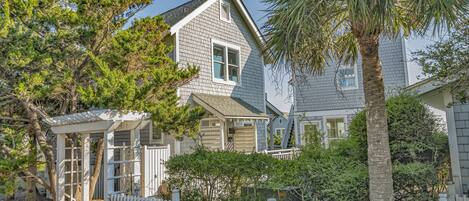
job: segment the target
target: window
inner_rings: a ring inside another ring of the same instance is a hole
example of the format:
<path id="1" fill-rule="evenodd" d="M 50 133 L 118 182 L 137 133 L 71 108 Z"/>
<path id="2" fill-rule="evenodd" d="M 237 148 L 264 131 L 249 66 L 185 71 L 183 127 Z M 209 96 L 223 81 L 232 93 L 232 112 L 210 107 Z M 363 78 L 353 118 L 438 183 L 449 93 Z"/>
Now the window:
<path id="1" fill-rule="evenodd" d="M 231 21 L 230 4 L 224 1 L 225 0 L 220 0 L 220 19 L 227 22 L 231 22 Z"/>
<path id="2" fill-rule="evenodd" d="M 283 136 L 284 134 L 285 128 L 276 128 L 275 133 L 275 134 L 279 136 Z"/>
<path id="3" fill-rule="evenodd" d="M 213 77 L 215 81 L 232 84 L 236 84 L 240 82 L 240 48 L 236 46 L 232 45 L 219 41 L 212 40 L 212 44 L 213 48 L 212 52 L 213 56 L 212 55 L 213 61 Z"/>
<path id="4" fill-rule="evenodd" d="M 150 140 L 150 144 L 164 144 L 164 134 L 160 128 L 158 128 L 152 124 L 150 123 L 148 126 L 148 131 L 151 131 L 148 136 Z"/>
<path id="5" fill-rule="evenodd" d="M 357 66 L 355 65 L 351 66 L 343 66 L 339 68 L 338 73 L 338 83 L 340 88 L 345 90 L 350 89 L 357 89 L 358 87 L 358 80 L 356 75 L 357 73 Z"/>
<path id="6" fill-rule="evenodd" d="M 333 118 L 331 119 L 327 119 L 326 123 L 327 129 L 328 138 L 331 139 L 338 139 L 346 137 L 345 134 L 345 127 L 344 118 Z"/>
<path id="7" fill-rule="evenodd" d="M 304 145 L 310 144 L 313 143 L 321 143 L 321 134 L 319 126 L 319 122 L 304 122 L 303 125 L 303 131 L 301 140 L 301 144 Z"/>
<path id="8" fill-rule="evenodd" d="M 225 80 L 225 54 L 224 52 L 225 48 L 217 45 L 214 45 L 213 50 L 213 62 L 214 68 L 213 66 L 214 72 L 214 76 L 215 78 Z"/>

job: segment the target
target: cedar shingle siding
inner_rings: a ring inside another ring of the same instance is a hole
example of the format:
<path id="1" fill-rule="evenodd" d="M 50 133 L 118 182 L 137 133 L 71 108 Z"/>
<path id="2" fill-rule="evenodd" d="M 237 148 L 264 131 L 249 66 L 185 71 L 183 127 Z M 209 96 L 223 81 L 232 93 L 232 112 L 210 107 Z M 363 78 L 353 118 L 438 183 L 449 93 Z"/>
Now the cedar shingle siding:
<path id="1" fill-rule="evenodd" d="M 459 156 L 461 171 L 463 189 L 468 189 L 469 185 L 469 104 L 454 104 L 454 114 L 456 130 L 458 144 Z"/>
<path id="2" fill-rule="evenodd" d="M 232 21 L 229 23 L 221 20 L 219 15 L 220 5 L 217 1 L 179 30 L 179 63 L 183 66 L 190 64 L 194 64 L 200 68 L 200 72 L 199 76 L 187 85 L 180 88 L 180 95 L 182 102 L 186 102 L 192 93 L 199 93 L 237 97 L 248 103 L 264 113 L 264 83 L 263 66 L 261 52 L 254 38 L 234 4 L 230 0 Z M 241 86 L 235 86 L 224 84 L 216 83 L 212 81 L 212 59 L 211 38 L 241 47 Z"/>
<path id="3" fill-rule="evenodd" d="M 295 100 L 296 112 L 305 112 L 331 110 L 349 109 L 360 108 L 364 107 L 363 79 L 361 66 L 362 64 L 360 56 L 357 65 L 358 89 L 354 90 L 343 90 L 343 97 L 336 89 L 334 77 L 335 76 L 336 68 L 335 64 L 326 67 L 324 75 L 320 76 L 306 76 L 306 78 L 297 85 L 295 96 Z M 391 94 L 395 94 L 398 89 L 407 86 L 406 80 L 405 59 L 402 38 L 398 38 L 394 40 L 381 40 L 379 52 L 380 58 L 382 62 L 384 79 L 387 95 Z"/>

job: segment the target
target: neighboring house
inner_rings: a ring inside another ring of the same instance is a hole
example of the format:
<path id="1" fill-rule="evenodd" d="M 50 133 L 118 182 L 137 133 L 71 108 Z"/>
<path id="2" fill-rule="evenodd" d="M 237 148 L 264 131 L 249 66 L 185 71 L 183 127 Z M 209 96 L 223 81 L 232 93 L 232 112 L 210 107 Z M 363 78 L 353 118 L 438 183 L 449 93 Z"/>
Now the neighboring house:
<path id="1" fill-rule="evenodd" d="M 326 68 L 324 74 L 320 76 L 304 75 L 297 79 L 301 81 L 293 83 L 294 105 L 294 129 L 296 145 L 302 145 L 302 140 L 304 133 L 316 129 L 323 133 L 323 143 L 327 146 L 331 140 L 335 140 L 347 137 L 348 124 L 356 113 L 364 108 L 364 97 L 361 56 L 355 66 L 343 66 L 337 67 L 334 62 L 330 62 Z M 382 64 L 386 96 L 395 94 L 401 89 L 408 85 L 408 81 L 404 40 L 401 36 L 395 39 L 381 39 L 379 53 Z M 289 141 L 290 132 L 286 132 L 285 142 Z"/>
<path id="2" fill-rule="evenodd" d="M 412 85 L 408 87 L 408 90 L 419 96 L 423 102 L 437 109 L 444 111 L 446 115 L 446 119 L 448 136 L 450 152 L 451 166 L 452 185 L 449 186 L 448 191 L 449 196 L 455 196 L 454 193 L 460 197 L 469 195 L 469 103 L 459 103 L 451 93 L 449 87 L 444 83 L 432 79 L 428 79 Z M 467 91 L 469 94 L 469 89 Z"/>
<path id="3" fill-rule="evenodd" d="M 280 140 L 284 135 L 288 122 L 287 117 L 288 119 L 288 113 L 286 113 L 282 112 L 271 103 L 267 100 L 266 101 L 266 112 L 269 117 L 269 122 L 267 126 L 267 128 L 269 136 L 269 149 L 273 149 L 281 147 L 280 146 L 280 144 L 275 144 L 273 139 L 277 138 L 274 136 L 278 136 Z"/>
<path id="4" fill-rule="evenodd" d="M 170 39 L 175 47 L 171 57 L 183 67 L 187 65 L 194 65 L 200 68 L 199 76 L 186 85 L 177 89 L 182 104 L 191 104 L 203 107 L 208 112 L 201 122 L 201 130 L 200 137 L 196 140 L 186 138 L 180 142 L 169 136 L 163 136 L 163 143 L 174 144 L 172 152 L 177 153 L 190 153 L 198 143 L 214 150 L 234 150 L 244 152 L 261 151 L 267 149 L 267 123 L 269 118 L 265 113 L 264 65 L 262 54 L 262 48 L 264 41 L 258 29 L 241 0 L 193 0 L 172 9 L 162 14 L 166 22 L 171 26 L 170 33 Z"/>

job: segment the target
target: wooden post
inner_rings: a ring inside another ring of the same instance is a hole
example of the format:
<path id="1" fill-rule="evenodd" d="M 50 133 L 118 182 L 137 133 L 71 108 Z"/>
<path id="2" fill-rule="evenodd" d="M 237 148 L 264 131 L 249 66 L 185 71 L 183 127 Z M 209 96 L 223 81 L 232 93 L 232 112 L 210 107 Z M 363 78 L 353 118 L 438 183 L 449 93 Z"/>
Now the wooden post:
<path id="1" fill-rule="evenodd" d="M 82 185 L 82 201 L 89 201 L 90 197 L 89 193 L 90 183 L 90 174 L 91 176 L 90 169 L 90 135 L 91 134 L 87 133 L 86 134 L 82 134 L 82 143 L 81 152 L 82 162 L 81 166 L 82 172 L 82 179 L 81 177 Z"/>
<path id="2" fill-rule="evenodd" d="M 147 145 L 146 147 L 145 145 L 141 147 L 141 155 L 140 170 L 142 174 L 141 173 L 140 182 L 140 194 L 142 197 L 146 197 L 147 195 L 146 183 L 145 176 L 147 175 L 147 171 L 145 167 L 146 166 L 145 162 L 147 150 Z"/>
<path id="3" fill-rule="evenodd" d="M 141 158 L 140 155 L 140 126 L 138 126 L 138 127 L 130 131 L 130 136 L 131 146 L 133 153 L 133 159 L 134 161 L 132 165 L 133 165 L 133 169 L 131 181 L 133 181 L 132 183 L 135 187 L 139 188 L 140 186 L 140 176 L 135 176 L 141 174 L 140 169 L 140 162 L 139 162 Z M 134 193 L 135 191 L 136 190 L 140 191 L 143 189 L 132 189 Z M 151 130 L 149 134 L 151 135 Z"/>
<path id="4" fill-rule="evenodd" d="M 114 179 L 111 178 L 114 177 L 114 131 L 113 129 L 105 132 L 104 133 L 104 158 L 103 162 L 104 170 L 104 200 L 107 201 L 110 199 L 109 194 L 114 192 Z"/>
<path id="5" fill-rule="evenodd" d="M 58 201 L 64 201 L 65 199 L 65 166 L 64 162 L 65 158 L 65 134 L 57 134 L 56 148 L 57 160 L 56 158 L 57 179 L 56 194 L 57 198 L 55 199 Z"/>

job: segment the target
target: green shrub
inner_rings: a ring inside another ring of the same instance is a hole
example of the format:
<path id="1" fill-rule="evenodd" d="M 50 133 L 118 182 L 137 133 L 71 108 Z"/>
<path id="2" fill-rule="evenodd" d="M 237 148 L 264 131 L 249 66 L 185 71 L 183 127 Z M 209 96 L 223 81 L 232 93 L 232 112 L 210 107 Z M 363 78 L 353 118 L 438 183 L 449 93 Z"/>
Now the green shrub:
<path id="1" fill-rule="evenodd" d="M 438 200 L 438 192 L 435 192 L 435 186 L 437 186 L 436 170 L 432 165 L 416 162 L 417 163 L 402 164 L 398 163 L 393 165 L 393 180 L 399 182 L 394 182 L 395 196 L 395 200 L 417 201 Z"/>
<path id="2" fill-rule="evenodd" d="M 434 138 L 440 138 L 444 136 L 440 131 L 440 125 L 438 120 L 435 116 L 426 106 L 413 96 L 405 95 L 400 95 L 388 99 L 386 103 L 388 120 L 388 127 L 392 162 L 397 161 L 403 163 L 418 161 L 423 162 L 435 162 L 434 159 L 438 158 L 438 154 L 447 155 L 447 145 L 436 142 Z M 360 158 L 366 161 L 367 155 L 366 120 L 365 110 L 357 114 L 350 124 L 349 129 L 350 138 L 362 149 Z"/>
<path id="3" fill-rule="evenodd" d="M 179 155 L 170 158 L 166 165 L 169 176 L 168 180 L 170 185 L 180 188 L 184 200 L 225 200 L 238 198 L 242 187 L 250 186 L 256 188 L 271 177 L 279 161 L 269 155 L 256 153 L 247 154 L 223 151 L 210 151 L 200 148 L 191 154 Z"/>
<path id="4" fill-rule="evenodd" d="M 401 95 L 388 99 L 386 104 L 388 119 L 388 126 L 392 161 L 394 165 L 393 173 L 394 183 L 394 188 L 396 195 L 396 200 L 434 200 L 439 192 L 444 190 L 445 183 L 448 177 L 449 167 L 449 152 L 447 135 L 441 132 L 440 126 L 436 117 L 427 107 L 414 97 L 407 95 Z M 349 127 L 349 131 L 350 137 L 349 142 L 344 144 L 350 146 L 342 146 L 339 152 L 344 155 L 349 154 L 366 164 L 367 158 L 366 113 L 363 110 L 355 116 Z"/>

